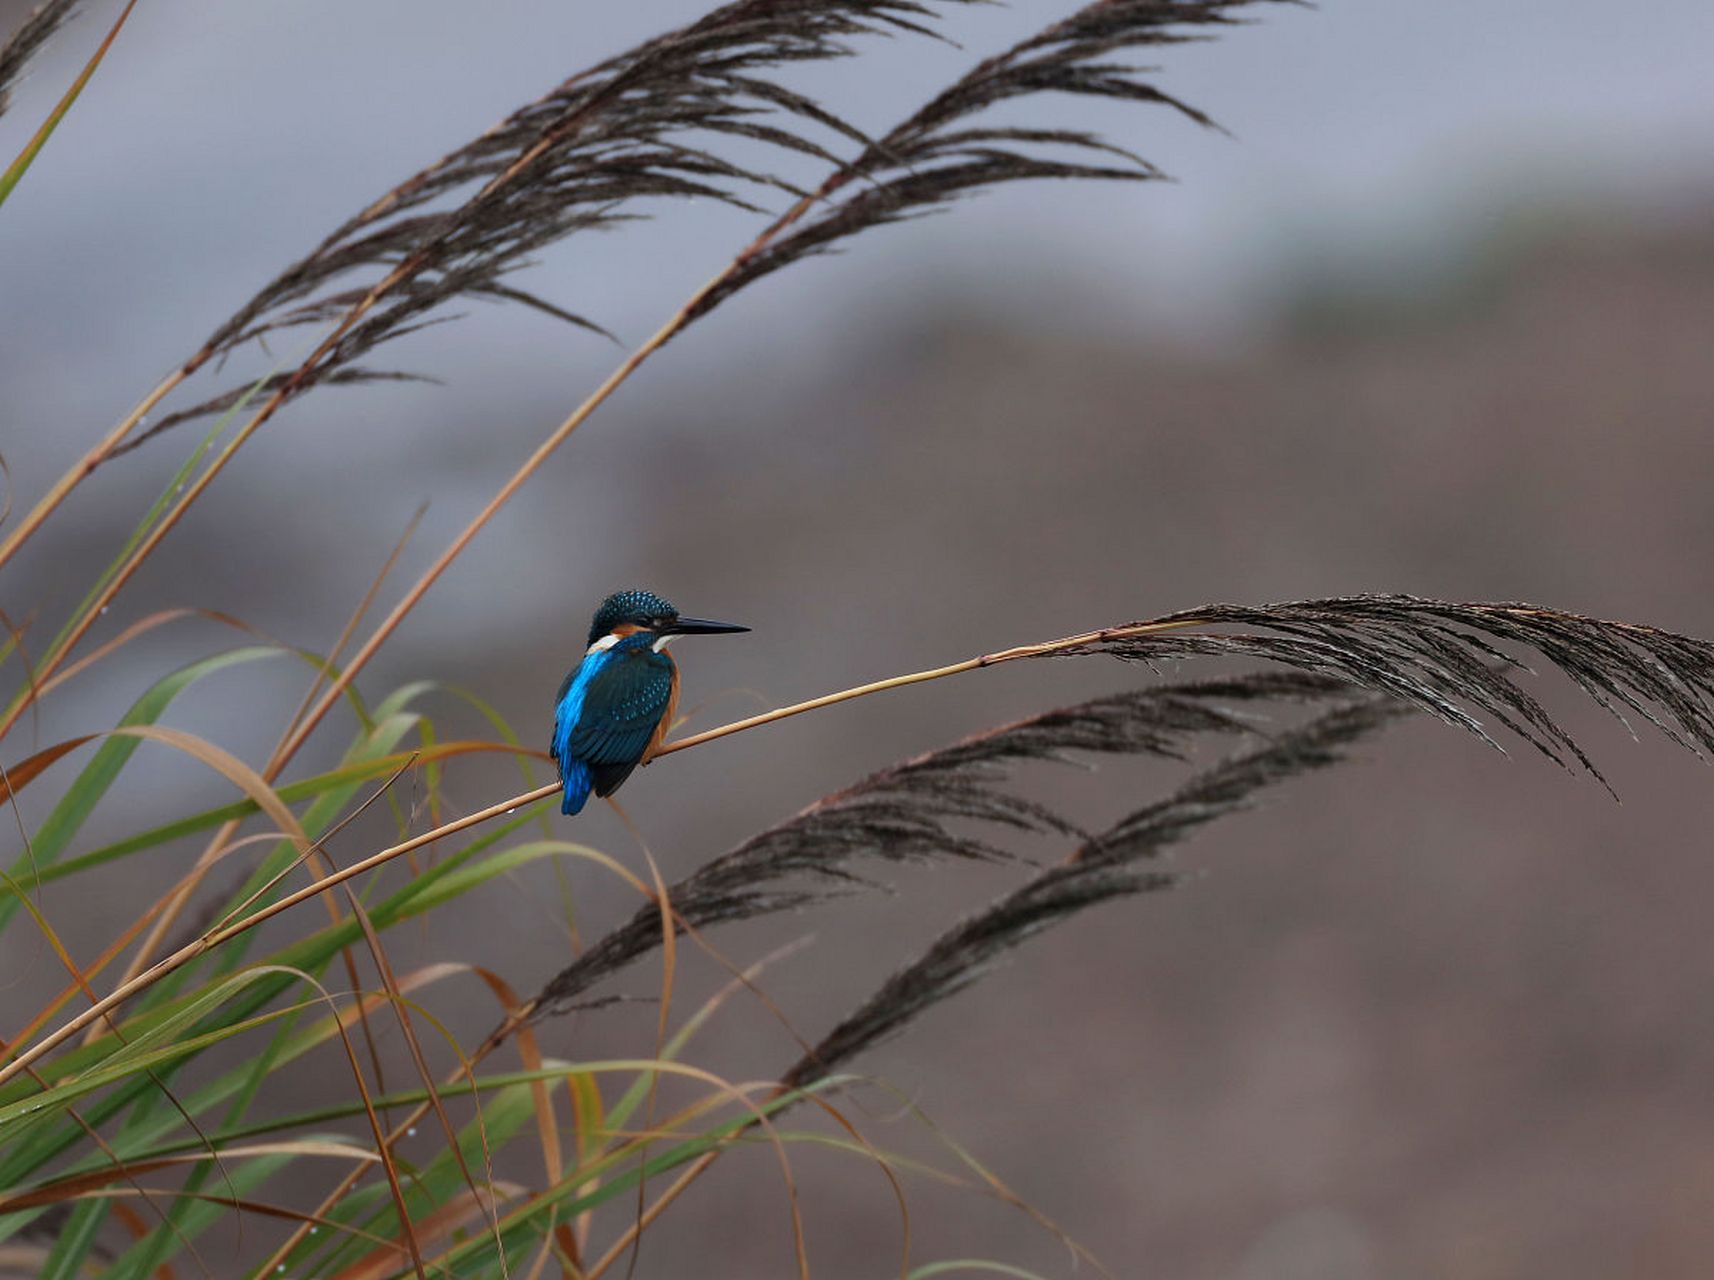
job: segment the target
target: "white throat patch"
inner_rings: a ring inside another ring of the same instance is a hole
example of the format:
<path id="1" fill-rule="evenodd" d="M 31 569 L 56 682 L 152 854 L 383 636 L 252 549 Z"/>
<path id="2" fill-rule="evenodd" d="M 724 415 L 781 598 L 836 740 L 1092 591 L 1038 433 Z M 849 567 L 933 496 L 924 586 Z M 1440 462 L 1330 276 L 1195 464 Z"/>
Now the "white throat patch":
<path id="1" fill-rule="evenodd" d="M 654 651 L 658 653 L 664 651 L 670 642 L 677 637 L 673 635 L 664 635 L 658 637 L 651 646 Z"/>

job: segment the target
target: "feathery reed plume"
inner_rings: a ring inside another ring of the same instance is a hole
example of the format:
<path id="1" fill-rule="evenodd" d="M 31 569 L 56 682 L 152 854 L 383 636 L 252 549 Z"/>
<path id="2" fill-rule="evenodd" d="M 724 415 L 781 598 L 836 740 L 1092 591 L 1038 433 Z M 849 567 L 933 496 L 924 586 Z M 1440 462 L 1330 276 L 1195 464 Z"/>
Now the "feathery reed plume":
<path id="1" fill-rule="evenodd" d="M 866 135 L 809 99 L 766 78 L 769 68 L 849 55 L 853 38 L 891 32 L 929 34 L 935 8 L 915 0 L 739 0 L 572 77 L 373 202 L 265 287 L 215 331 L 186 367 L 193 368 L 282 328 L 347 321 L 336 341 L 270 388 L 295 394 L 346 370 L 384 341 L 418 328 L 442 305 L 457 298 L 518 301 L 583 328 L 606 333 L 591 320 L 503 282 L 538 250 L 576 232 L 606 228 L 636 217 L 639 200 L 697 195 L 759 212 L 748 195 L 768 188 L 802 196 L 800 189 L 766 169 L 717 156 L 703 144 L 710 135 L 742 138 L 839 164 L 836 155 L 809 135 L 818 128 L 866 145 Z M 123 446 L 129 449 L 186 418 L 216 411 L 230 399 L 226 393 L 159 422 Z"/>
<path id="2" fill-rule="evenodd" d="M 832 175 L 817 193 L 825 204 L 789 234 L 771 240 L 698 301 L 692 318 L 703 315 L 749 283 L 807 255 L 821 252 L 870 227 L 934 211 L 967 192 L 1023 179 L 1068 178 L 1136 181 L 1162 178 L 1162 172 L 1146 160 L 1087 131 L 979 125 L 974 119 L 999 104 L 1040 94 L 1059 93 L 1166 105 L 1203 126 L 1214 126 L 1209 116 L 1138 78 L 1143 69 L 1107 59 L 1132 48 L 1183 43 L 1196 38 L 1184 28 L 1231 24 L 1227 11 L 1253 0 L 1098 0 L 980 64 Z M 836 200 L 830 197 L 851 186 L 851 192 Z"/>
<path id="3" fill-rule="evenodd" d="M 235 387 L 194 405 L 163 415 L 153 422 L 145 432 L 113 448 L 107 456 L 114 457 L 133 450 L 150 438 L 165 432 L 183 422 L 233 410 L 252 400 L 288 388 L 293 374 L 275 373 L 248 385 Z M 317 380 L 324 385 L 360 385 L 388 381 L 440 384 L 441 380 L 431 375 L 399 370 L 375 370 L 358 366 L 334 370 Z"/>
<path id="4" fill-rule="evenodd" d="M 1598 769 L 1532 695 L 1509 676 L 1530 669 L 1495 646 L 1497 641 L 1530 647 L 1559 668 L 1596 702 L 1623 722 L 1627 708 L 1694 753 L 1714 755 L 1714 643 L 1651 627 L 1604 620 L 1523 603 L 1454 603 L 1398 594 L 1369 594 L 1260 606 L 1210 605 L 1104 631 L 1056 651 L 1061 654 L 1103 653 L 1133 661 L 1200 656 L 1248 656 L 1331 675 L 1416 704 L 1433 715 L 1498 745 L 1463 702 L 1487 714 L 1564 767 L 1573 759 L 1606 785 Z M 1255 626 L 1263 631 L 1233 634 L 1186 634 L 1187 626 Z"/>
<path id="5" fill-rule="evenodd" d="M 11 96 L 27 65 L 72 15 L 75 9 L 75 0 L 49 0 L 29 13 L 23 22 L 0 46 L 0 115 L 4 115 L 11 103 Z"/>
<path id="6" fill-rule="evenodd" d="M 1349 744 L 1413 710 L 1409 705 L 1388 697 L 1370 697 L 1334 710 L 1252 752 L 1237 756 L 1198 775 L 1170 796 L 1135 812 L 1107 831 L 1084 842 L 1064 862 L 1043 871 L 984 910 L 944 933 L 917 960 L 893 976 L 780 1078 L 783 1088 L 799 1088 L 816 1082 L 945 999 L 977 981 L 1003 952 L 1083 910 L 1118 898 L 1176 887 L 1184 877 L 1148 866 L 1166 849 L 1209 823 L 1249 806 L 1257 792 L 1342 761 Z"/>
<path id="7" fill-rule="evenodd" d="M 1535 699 L 1508 677 L 1531 670 L 1492 643 L 1505 640 L 1534 648 L 1569 675 L 1589 696 L 1625 723 L 1621 707 L 1632 709 L 1693 754 L 1714 753 L 1714 643 L 1641 624 L 1599 619 L 1531 604 L 1450 602 L 1399 594 L 1368 594 L 1252 606 L 1214 604 L 984 654 L 948 665 L 880 680 L 753 716 L 669 743 L 658 756 L 841 702 L 1016 661 L 1102 654 L 1147 664 L 1166 658 L 1245 656 L 1335 676 L 1347 682 L 1409 700 L 1441 719 L 1499 745 L 1460 701 L 1474 704 L 1562 765 L 1570 755 L 1599 779 L 1599 772 Z M 1201 628 L 1252 625 L 1278 634 L 1201 632 Z"/>
<path id="8" fill-rule="evenodd" d="M 1347 680 L 1292 673 L 1268 674 L 1127 692 L 1060 709 L 979 733 L 947 747 L 897 763 L 826 797 L 702 867 L 669 889 L 668 896 L 679 919 L 694 927 L 741 920 L 807 905 L 864 880 L 851 868 L 862 859 L 917 863 L 944 858 L 999 860 L 1012 856 L 989 840 L 951 830 L 948 823 L 969 820 L 991 827 L 1081 837 L 1083 832 L 1063 816 L 1010 790 L 1011 767 L 1031 760 L 1069 761 L 1075 752 L 1181 758 L 1190 739 L 1205 735 L 1258 734 L 1259 723 L 1221 704 L 1295 703 L 1352 696 Z M 562 1010 L 594 983 L 623 969 L 662 944 L 660 912 L 651 904 L 605 936 L 547 983 L 532 1003 L 536 1017 Z"/>
<path id="9" fill-rule="evenodd" d="M 276 329 L 339 322 L 337 339 L 265 389 L 292 396 L 345 370 L 357 382 L 381 375 L 354 364 L 383 342 L 432 322 L 428 315 L 455 298 L 517 301 L 601 334 L 595 322 L 502 281 L 536 251 L 575 232 L 604 228 L 638 216 L 638 200 L 700 195 L 752 210 L 751 194 L 772 189 L 799 197 L 797 203 L 688 308 L 681 329 L 752 281 L 876 225 L 919 214 L 976 189 L 1027 178 L 1154 179 L 1164 175 L 1146 160 L 1087 131 L 977 125 L 972 119 L 1001 102 L 1052 92 L 1164 104 L 1205 126 L 1213 123 L 1203 112 L 1138 79 L 1140 69 L 1105 59 L 1123 50 L 1194 40 L 1183 28 L 1231 24 L 1227 11 L 1258 0 L 1099 0 L 976 67 L 877 141 L 813 101 L 764 77 L 771 66 L 850 55 L 855 36 L 902 31 L 930 35 L 936 6 L 925 0 L 742 0 L 579 74 L 397 187 L 342 225 L 225 322 L 185 366 L 186 373 Z M 812 193 L 761 167 L 719 156 L 697 141 L 707 134 L 737 137 L 825 160 L 833 170 Z M 189 418 L 220 411 L 236 393 L 227 392 L 164 418 L 107 455 L 123 452 Z M 818 128 L 861 147 L 856 160 L 845 161 L 810 135 Z M 430 208 L 478 183 L 477 189 L 451 208 Z"/>

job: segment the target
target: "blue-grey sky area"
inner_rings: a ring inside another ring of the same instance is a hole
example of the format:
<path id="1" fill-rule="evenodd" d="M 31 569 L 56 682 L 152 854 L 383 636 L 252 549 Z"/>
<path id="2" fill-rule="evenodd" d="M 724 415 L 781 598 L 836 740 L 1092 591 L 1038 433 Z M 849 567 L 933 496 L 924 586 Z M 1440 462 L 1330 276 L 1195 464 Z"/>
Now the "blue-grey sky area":
<path id="1" fill-rule="evenodd" d="M 1280 270 L 1309 257 L 1386 256 L 1404 244 L 1428 255 L 1445 227 L 1541 192 L 1644 201 L 1714 171 L 1714 10 L 1696 0 L 1668 0 L 1631 13 L 1598 3 L 1361 3 L 1333 0 L 1314 9 L 1278 6 L 1211 45 L 1166 51 L 1162 85 L 1211 111 L 1235 136 L 1229 141 L 1147 110 L 1095 112 L 1114 137 L 1164 166 L 1179 182 L 1151 189 L 1042 186 L 979 199 L 950 217 L 892 230 L 886 253 L 864 243 L 843 262 L 792 273 L 744 300 L 750 323 L 727 331 L 726 342 L 836 343 L 855 310 L 907 289 L 976 288 L 997 307 L 1028 307 L 1048 276 L 1122 314 L 1195 328 L 1233 321 Z M 241 3 L 142 4 L 107 64 L 9 206 L 0 234 L 0 292 L 9 307 L 0 368 L 17 387 L 16 360 L 73 343 L 101 342 L 106 375 L 13 407 L 104 419 L 283 263 L 365 200 L 570 72 L 700 10 L 696 4 L 445 3 L 434 1 Z M 641 335 L 753 225 L 740 215 L 674 217 L 656 233 L 609 237 L 551 256 L 537 286 L 630 337 Z M 962 48 L 898 39 L 878 57 L 814 72 L 816 92 L 874 128 L 907 111 L 936 80 L 1040 19 L 1039 4 L 959 11 L 946 27 Z M 82 24 L 39 63 L 0 135 L 21 142 L 118 6 L 92 3 Z M 496 314 L 437 338 L 480 367 L 497 347 L 544 358 L 583 341 L 531 316 Z M 1048 238 L 1052 254 L 1033 253 L 1029 276 L 997 273 L 1009 246 L 1037 245 Z M 1082 104 L 1056 108 L 1064 120 L 1091 118 Z"/>

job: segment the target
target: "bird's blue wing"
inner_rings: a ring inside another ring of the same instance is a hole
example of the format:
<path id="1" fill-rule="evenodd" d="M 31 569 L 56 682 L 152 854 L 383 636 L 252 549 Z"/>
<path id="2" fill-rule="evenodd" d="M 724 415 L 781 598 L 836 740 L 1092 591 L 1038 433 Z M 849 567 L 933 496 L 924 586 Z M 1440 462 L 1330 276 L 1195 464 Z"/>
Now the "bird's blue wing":
<path id="1" fill-rule="evenodd" d="M 644 646 L 633 648 L 625 646 L 610 651 L 605 662 L 592 675 L 577 718 L 568 737 L 569 753 L 592 764 L 628 764 L 638 762 L 668 707 L 672 690 L 672 661 Z"/>
<path id="2" fill-rule="evenodd" d="M 563 790 L 562 814 L 575 815 L 584 807 L 593 785 L 593 778 L 589 765 L 573 755 L 570 741 L 581 715 L 584 698 L 592 681 L 608 657 L 606 652 L 590 654 L 567 674 L 556 695 L 554 728 L 550 743 L 550 756 L 558 765 Z"/>
<path id="3" fill-rule="evenodd" d="M 555 695 L 555 725 L 550 741 L 550 757 L 556 762 L 560 760 L 566 722 L 563 712 L 565 708 L 567 696 L 582 669 L 582 664 L 567 673 Z"/>
<path id="4" fill-rule="evenodd" d="M 551 752 L 560 765 L 569 813 L 580 809 L 591 787 L 600 795 L 610 794 L 639 762 L 671 702 L 673 667 L 670 659 L 652 650 L 646 642 L 625 643 L 591 655 L 568 678 L 556 708 L 556 720 Z M 582 794 L 573 800 L 574 785 Z"/>

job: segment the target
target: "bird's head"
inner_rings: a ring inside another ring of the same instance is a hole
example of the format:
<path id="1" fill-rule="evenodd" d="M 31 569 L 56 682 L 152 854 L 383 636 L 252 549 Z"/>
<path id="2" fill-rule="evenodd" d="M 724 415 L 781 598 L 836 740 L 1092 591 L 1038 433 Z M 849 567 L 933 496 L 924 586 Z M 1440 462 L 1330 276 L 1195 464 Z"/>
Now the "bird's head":
<path id="1" fill-rule="evenodd" d="M 614 593 L 604 600 L 593 617 L 588 640 L 589 646 L 593 647 L 610 638 L 615 639 L 640 632 L 652 633 L 660 644 L 673 636 L 685 634 L 711 634 L 744 632 L 750 629 L 742 625 L 683 617 L 674 605 L 652 592 L 634 589 Z"/>

